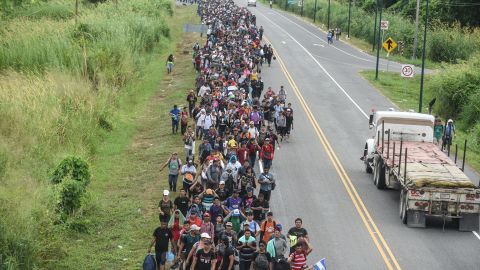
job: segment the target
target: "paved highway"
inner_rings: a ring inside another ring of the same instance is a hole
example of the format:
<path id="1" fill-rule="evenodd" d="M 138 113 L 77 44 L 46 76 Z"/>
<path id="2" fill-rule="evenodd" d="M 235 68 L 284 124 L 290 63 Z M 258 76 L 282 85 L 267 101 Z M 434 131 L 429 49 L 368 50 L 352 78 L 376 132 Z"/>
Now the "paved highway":
<path id="1" fill-rule="evenodd" d="M 394 106 L 357 73 L 362 69 L 375 69 L 375 58 L 359 51 L 342 42 L 335 42 L 333 46 L 326 44 L 326 35 L 312 25 L 283 12 L 270 9 L 258 3 L 256 7 L 249 8 L 257 17 L 257 24 L 265 27 L 265 35 L 276 51 L 278 58 L 270 68 L 264 67 L 261 73 L 266 87 L 271 86 L 277 90 L 283 84 L 288 92 L 288 101 L 292 102 L 294 110 L 294 129 L 292 138 L 279 149 L 272 169 L 279 183 L 273 195 L 273 211 L 278 220 L 286 227 L 292 226 L 294 218 L 302 217 L 314 245 L 314 251 L 309 260 L 312 264 L 322 258 L 326 258 L 328 269 L 480 269 L 480 237 L 471 232 L 458 232 L 455 223 L 436 220 L 429 221 L 426 229 L 415 229 L 404 226 L 399 219 L 399 192 L 391 190 L 377 190 L 372 181 L 372 176 L 365 173 L 363 163 L 359 160 L 366 139 L 369 135 L 367 116 L 372 108 L 386 109 Z M 400 70 L 400 64 L 389 62 L 389 70 Z M 246 6 L 246 1 L 236 1 L 240 6 Z M 386 61 L 381 61 L 381 68 L 386 70 Z"/>

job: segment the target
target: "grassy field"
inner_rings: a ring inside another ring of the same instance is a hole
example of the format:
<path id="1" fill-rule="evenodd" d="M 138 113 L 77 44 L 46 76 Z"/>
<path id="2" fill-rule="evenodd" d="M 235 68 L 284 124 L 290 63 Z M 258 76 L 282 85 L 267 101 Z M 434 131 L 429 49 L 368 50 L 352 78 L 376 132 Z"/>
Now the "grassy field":
<path id="1" fill-rule="evenodd" d="M 91 187 L 91 196 L 96 209 L 92 209 L 92 223 L 96 225 L 89 234 L 72 235 L 72 243 L 67 249 L 68 257 L 55 264 L 55 268 L 62 269 L 75 265 L 82 265 L 82 269 L 138 269 L 147 250 L 153 231 L 158 225 L 157 205 L 163 189 L 168 185 L 166 171 L 159 173 L 160 167 L 169 157 L 172 151 L 181 151 L 181 135 L 171 135 L 169 111 L 174 104 L 183 104 L 187 90 L 194 86 L 194 72 L 191 66 L 190 54 L 182 54 L 183 50 L 191 51 L 194 42 L 198 40 L 198 34 L 182 34 L 181 29 L 183 23 L 195 19 L 193 7 L 178 7 L 175 11 L 175 18 L 172 24 L 172 36 L 181 37 L 177 42 L 175 53 L 177 61 L 172 75 L 165 75 L 164 61 L 165 55 L 161 55 L 158 61 L 150 65 L 143 82 L 132 87 L 149 89 L 136 104 L 123 111 L 119 117 L 118 127 L 99 149 L 99 153 L 93 162 L 93 174 L 96 180 Z M 128 105 L 130 99 L 127 95 L 119 104 Z"/>
<path id="2" fill-rule="evenodd" d="M 379 76 L 379 80 L 375 80 L 375 71 L 363 71 L 359 73 L 401 110 L 411 110 L 418 111 L 419 103 L 420 76 L 418 74 L 413 78 L 403 78 L 396 72 L 380 72 Z M 454 155 L 455 144 L 458 144 L 459 149 L 458 158 L 458 164 L 461 165 L 461 160 L 463 156 L 464 142 L 468 137 L 464 130 L 460 130 L 457 125 L 457 130 L 451 151 L 452 159 Z M 480 172 L 480 153 L 469 147 L 467 142 L 467 163 L 471 166 L 478 172 Z M 428 85 L 432 75 L 426 75 L 424 83 L 424 94 L 422 110 L 424 112 L 428 112 L 428 103 L 435 97 Z M 435 104 L 432 111 L 435 113 Z M 473 179 L 476 184 L 478 179 Z"/>

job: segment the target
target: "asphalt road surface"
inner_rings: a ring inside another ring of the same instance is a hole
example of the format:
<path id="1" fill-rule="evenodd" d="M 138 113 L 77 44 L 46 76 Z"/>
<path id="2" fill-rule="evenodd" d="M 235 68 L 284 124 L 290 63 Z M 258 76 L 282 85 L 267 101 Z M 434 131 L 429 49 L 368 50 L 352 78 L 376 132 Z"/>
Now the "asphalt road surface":
<path id="1" fill-rule="evenodd" d="M 291 138 L 277 150 L 272 170 L 278 181 L 272 200 L 274 215 L 286 229 L 292 226 L 296 217 L 302 217 L 315 249 L 309 257 L 309 262 L 314 263 L 325 257 L 328 269 L 480 269 L 480 237 L 471 232 L 459 232 L 454 221 L 443 224 L 443 220 L 428 220 L 426 229 L 407 228 L 399 219 L 399 192 L 392 190 L 379 190 L 373 185 L 372 176 L 365 173 L 363 164 L 359 159 L 362 153 L 365 140 L 370 134 L 367 117 L 373 106 L 378 110 L 395 107 L 358 74 L 359 70 L 375 69 L 375 58 L 336 40 L 333 45 L 326 44 L 326 34 L 310 24 L 278 10 L 272 10 L 258 2 L 257 7 L 248 7 L 257 17 L 257 25 L 265 27 L 265 35 L 276 51 L 278 58 L 271 66 L 262 68 L 262 76 L 266 87 L 271 86 L 277 91 L 282 84 L 287 90 L 287 100 L 294 105 L 294 128 Z M 388 69 L 400 71 L 400 64 L 390 62 Z M 380 67 L 387 70 L 387 62 L 382 60 Z M 246 6 L 246 1 L 236 1 L 240 6 Z"/>

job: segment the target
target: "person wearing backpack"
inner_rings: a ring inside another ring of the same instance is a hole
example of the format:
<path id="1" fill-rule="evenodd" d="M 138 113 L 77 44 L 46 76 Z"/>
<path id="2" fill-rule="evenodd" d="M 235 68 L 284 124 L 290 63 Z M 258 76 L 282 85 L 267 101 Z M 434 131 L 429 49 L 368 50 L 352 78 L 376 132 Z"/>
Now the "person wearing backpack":
<path id="1" fill-rule="evenodd" d="M 254 253 L 252 259 L 253 265 L 253 269 L 256 270 L 269 270 L 270 268 L 270 264 L 272 261 L 270 254 L 266 252 L 266 247 L 265 243 L 261 242 L 260 241 L 258 251 Z"/>
<path id="2" fill-rule="evenodd" d="M 176 187 L 178 179 L 178 176 L 180 172 L 182 164 L 180 158 L 179 160 L 178 155 L 175 151 L 162 167 L 161 166 L 160 172 L 166 167 L 168 166 L 169 171 L 168 180 L 170 191 L 176 191 Z"/>
<path id="3" fill-rule="evenodd" d="M 273 162 L 274 154 L 274 147 L 271 143 L 270 138 L 266 138 L 265 141 L 264 145 L 261 147 L 260 156 L 261 161 L 262 159 L 263 164 L 263 168 L 270 168 Z"/>
<path id="4" fill-rule="evenodd" d="M 275 180 L 272 174 L 270 173 L 269 172 L 269 168 L 265 167 L 264 166 L 264 170 L 260 175 L 258 179 L 258 183 L 260 184 L 260 189 L 259 193 L 264 195 L 264 199 L 267 201 L 270 201 L 271 193 L 272 189 L 273 191 L 276 185 Z"/>
<path id="5" fill-rule="evenodd" d="M 455 135 L 455 127 L 452 119 L 449 119 L 446 124 L 444 130 L 444 134 L 442 142 L 442 150 L 445 149 L 447 149 L 452 143 L 452 141 Z"/>
<path id="6" fill-rule="evenodd" d="M 225 250 L 222 255 L 222 258 L 221 263 L 219 267 L 219 270 L 232 270 L 234 269 L 235 259 L 235 249 L 230 243 L 230 239 L 226 236 L 224 236 L 220 238 L 220 244 L 225 246 Z"/>

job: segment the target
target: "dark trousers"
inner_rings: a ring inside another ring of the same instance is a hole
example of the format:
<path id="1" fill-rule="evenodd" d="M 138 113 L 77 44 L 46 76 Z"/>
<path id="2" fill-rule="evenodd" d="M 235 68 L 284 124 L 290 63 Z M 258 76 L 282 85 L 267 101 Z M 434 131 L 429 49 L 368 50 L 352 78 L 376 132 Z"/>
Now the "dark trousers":
<path id="1" fill-rule="evenodd" d="M 187 128 L 187 124 L 181 124 L 181 135 L 183 136 L 186 132 Z"/>
<path id="2" fill-rule="evenodd" d="M 239 264 L 239 270 L 249 270 L 251 265 L 251 261 L 240 261 Z"/>
<path id="3" fill-rule="evenodd" d="M 271 191 L 268 191 L 260 190 L 259 193 L 264 195 L 264 199 L 267 201 L 270 201 L 271 193 Z"/>
<path id="4" fill-rule="evenodd" d="M 176 192 L 176 188 L 178 179 L 178 174 L 176 175 L 169 174 L 168 179 L 170 191 L 172 191 Z"/>

